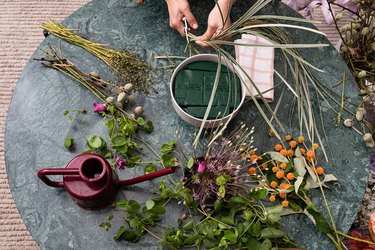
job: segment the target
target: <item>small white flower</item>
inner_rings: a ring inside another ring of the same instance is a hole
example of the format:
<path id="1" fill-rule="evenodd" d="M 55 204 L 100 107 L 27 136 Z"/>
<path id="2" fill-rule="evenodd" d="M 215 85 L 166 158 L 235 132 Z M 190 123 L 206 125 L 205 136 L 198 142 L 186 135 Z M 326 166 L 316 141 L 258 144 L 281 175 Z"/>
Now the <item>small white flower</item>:
<path id="1" fill-rule="evenodd" d="M 363 136 L 363 140 L 366 142 L 370 142 L 374 139 L 373 138 L 371 133 L 367 133 Z"/>
<path id="2" fill-rule="evenodd" d="M 366 110 L 363 108 L 361 107 L 357 109 L 356 114 L 356 119 L 359 121 L 361 121 L 366 113 Z"/>
<path id="3" fill-rule="evenodd" d="M 352 127 L 353 124 L 352 119 L 347 119 L 345 120 L 344 121 L 344 125 L 347 127 Z"/>

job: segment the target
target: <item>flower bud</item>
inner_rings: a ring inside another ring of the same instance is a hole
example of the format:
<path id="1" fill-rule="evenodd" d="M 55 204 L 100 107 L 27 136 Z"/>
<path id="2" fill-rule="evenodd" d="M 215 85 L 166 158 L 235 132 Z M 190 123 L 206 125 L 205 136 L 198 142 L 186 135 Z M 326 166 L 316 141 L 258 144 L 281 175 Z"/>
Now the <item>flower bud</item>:
<path id="1" fill-rule="evenodd" d="M 135 102 L 136 97 L 134 95 L 130 95 L 128 98 L 128 104 L 131 105 Z"/>
<path id="2" fill-rule="evenodd" d="M 361 70 L 357 75 L 359 79 L 361 79 L 365 78 L 367 74 L 365 70 Z"/>
<path id="3" fill-rule="evenodd" d="M 344 125 L 347 127 L 352 127 L 353 124 L 352 119 L 347 119 L 345 120 L 344 121 Z"/>
<path id="4" fill-rule="evenodd" d="M 106 98 L 106 102 L 110 104 L 114 102 L 114 97 L 110 96 Z"/>
<path id="5" fill-rule="evenodd" d="M 363 136 L 363 140 L 366 142 L 371 142 L 371 140 L 373 140 L 372 134 L 371 133 L 367 133 Z"/>

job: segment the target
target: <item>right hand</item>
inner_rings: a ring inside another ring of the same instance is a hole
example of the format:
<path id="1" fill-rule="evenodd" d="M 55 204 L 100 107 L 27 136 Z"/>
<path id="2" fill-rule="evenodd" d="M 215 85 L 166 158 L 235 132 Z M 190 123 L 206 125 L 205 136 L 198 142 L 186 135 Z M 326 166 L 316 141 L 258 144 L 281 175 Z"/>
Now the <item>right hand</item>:
<path id="1" fill-rule="evenodd" d="M 183 38 L 185 36 L 184 25 L 182 21 L 183 17 L 186 17 L 188 23 L 191 28 L 196 29 L 198 28 L 198 24 L 190 9 L 190 6 L 187 0 L 166 0 L 167 6 L 168 4 L 168 8 L 170 23 L 170 27 L 177 30 Z"/>

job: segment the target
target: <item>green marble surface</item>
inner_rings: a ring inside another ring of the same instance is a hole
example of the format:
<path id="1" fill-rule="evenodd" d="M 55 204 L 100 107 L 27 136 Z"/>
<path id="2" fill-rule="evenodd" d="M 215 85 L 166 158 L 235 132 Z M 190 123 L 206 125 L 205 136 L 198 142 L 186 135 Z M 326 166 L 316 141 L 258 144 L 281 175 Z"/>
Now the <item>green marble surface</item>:
<path id="1" fill-rule="evenodd" d="M 146 249 L 157 249 L 157 243 L 152 237 L 146 236 L 137 244 L 114 242 L 112 238 L 114 230 L 106 232 L 97 226 L 109 215 L 117 213 L 109 208 L 98 211 L 87 211 L 78 207 L 65 191 L 48 187 L 39 180 L 36 174 L 39 169 L 50 167 L 64 167 L 70 159 L 83 150 L 83 143 L 77 146 L 77 152 L 68 152 L 62 144 L 66 136 L 78 137 L 95 133 L 103 136 L 107 133 L 100 116 L 90 115 L 80 118 L 80 123 L 67 123 L 63 115 L 64 110 L 85 108 L 92 111 L 92 103 L 97 100 L 91 93 L 69 78 L 56 71 L 42 67 L 40 63 L 30 60 L 17 84 L 9 111 L 5 139 L 5 157 L 10 186 L 18 209 L 28 229 L 42 249 L 118 249 L 123 248 Z M 123 48 L 136 52 L 146 61 L 153 63 L 152 57 L 156 55 L 184 55 L 185 39 L 181 38 L 176 31 L 170 30 L 166 5 L 163 0 L 146 1 L 145 5 L 138 7 L 134 1 L 124 0 L 95 0 L 74 13 L 63 22 L 66 26 L 79 29 L 81 34 L 94 41 L 111 44 L 116 48 Z M 321 109 L 324 120 L 316 113 L 320 128 L 323 125 L 328 139 L 323 138 L 323 143 L 330 148 L 330 163 L 324 163 L 326 171 L 332 173 L 339 179 L 338 184 L 327 190 L 327 196 L 338 228 L 344 232 L 348 230 L 354 219 L 364 193 L 368 174 L 369 154 L 360 137 L 352 130 L 343 127 L 335 128 L 333 121 L 335 116 L 326 105 L 313 97 L 314 111 Z M 158 93 L 147 97 L 139 96 L 138 102 L 145 107 L 147 119 L 152 119 L 156 129 L 147 140 L 157 147 L 175 137 L 175 131 L 179 129 L 182 147 L 190 147 L 195 129 L 182 121 L 174 111 L 170 101 L 168 86 L 172 71 L 156 71 Z M 338 53 L 331 47 L 312 49 L 307 49 L 301 52 L 307 60 L 326 72 L 313 74 L 330 88 L 341 78 L 344 71 L 348 72 Z M 302 246 L 312 249 L 334 249 L 326 237 L 316 231 L 312 223 L 302 216 L 283 219 L 285 230 Z M 247 102 L 233 122 L 233 126 L 243 120 L 248 126 L 255 126 L 255 141 L 259 150 L 270 150 L 272 146 L 267 136 L 268 128 L 252 102 Z M 111 72 L 105 64 L 82 49 L 66 43 L 61 43 L 65 54 L 74 63 L 86 72 L 96 71 L 105 79 L 111 79 Z M 142 201 L 152 197 L 147 191 L 159 182 L 155 180 L 125 189 L 120 197 Z M 291 94 L 287 93 L 278 114 L 289 133 L 297 135 L 299 130 L 289 119 L 295 115 L 291 110 L 292 104 Z M 201 26 L 197 33 L 203 33 L 207 16 L 212 7 L 212 1 L 196 1 L 192 8 Z M 301 31 L 290 30 L 290 35 L 295 42 L 328 43 L 327 39 Z M 296 13 L 278 1 L 274 1 L 262 10 L 262 14 L 272 14 L 296 16 Z M 167 208 L 168 214 L 163 221 L 164 224 L 176 225 L 176 220 L 183 212 L 176 204 L 172 204 Z M 349 76 L 346 82 L 346 93 L 352 102 L 357 102 L 357 91 L 353 79 Z M 234 20 L 249 7 L 252 2 L 238 0 L 232 14 Z M 120 174 L 122 179 L 142 175 L 142 169 L 127 169 Z M 56 46 L 57 39 L 50 36 L 39 46 L 45 48 L 49 42 Z M 275 67 L 281 71 L 284 67 L 283 61 L 276 55 Z M 322 211 L 322 198 L 313 198 Z M 43 53 L 38 49 L 31 57 L 42 57 Z M 277 88 L 275 92 L 277 100 L 281 88 Z M 277 78 L 275 84 L 281 83 Z"/>

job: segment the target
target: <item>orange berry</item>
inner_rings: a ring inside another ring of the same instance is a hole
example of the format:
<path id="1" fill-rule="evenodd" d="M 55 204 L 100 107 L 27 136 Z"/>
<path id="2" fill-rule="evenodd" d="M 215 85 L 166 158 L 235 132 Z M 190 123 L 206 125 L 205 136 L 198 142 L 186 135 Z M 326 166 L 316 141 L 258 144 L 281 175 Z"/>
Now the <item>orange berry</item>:
<path id="1" fill-rule="evenodd" d="M 276 178 L 280 179 L 284 177 L 285 176 L 285 172 L 281 170 L 280 170 L 276 172 Z"/>
<path id="2" fill-rule="evenodd" d="M 295 179 L 295 177 L 293 173 L 291 172 L 289 173 L 288 173 L 286 177 L 287 177 L 287 179 L 291 181 Z"/>
<path id="3" fill-rule="evenodd" d="M 280 198 L 285 199 L 286 197 L 286 193 L 281 193 L 279 194 Z"/>
<path id="4" fill-rule="evenodd" d="M 319 145 L 316 143 L 315 142 L 312 146 L 313 149 L 315 150 L 319 148 Z"/>
<path id="5" fill-rule="evenodd" d="M 297 142 L 293 140 L 292 142 L 291 140 L 289 144 L 291 148 L 295 148 L 297 146 Z"/>
<path id="6" fill-rule="evenodd" d="M 300 151 L 302 155 L 306 153 L 306 150 L 304 148 L 300 148 Z"/>
<path id="7" fill-rule="evenodd" d="M 308 158 L 314 158 L 315 157 L 315 153 L 314 150 L 308 150 L 306 154 Z"/>
<path id="8" fill-rule="evenodd" d="M 292 137 L 291 135 L 286 135 L 285 139 L 287 140 L 285 141 L 289 141 L 293 138 Z"/>
<path id="9" fill-rule="evenodd" d="M 246 159 L 247 158 L 247 154 L 243 153 L 242 155 L 241 153 L 241 159 Z"/>
<path id="10" fill-rule="evenodd" d="M 276 173 L 276 172 L 280 170 L 277 168 L 279 167 L 276 166 L 272 167 L 272 172 Z"/>
<path id="11" fill-rule="evenodd" d="M 257 156 L 257 160 L 263 160 L 263 157 L 261 156 Z"/>
<path id="12" fill-rule="evenodd" d="M 300 144 L 304 142 L 304 140 L 305 140 L 303 136 L 302 135 L 298 137 L 298 143 L 300 143 Z"/>
<path id="13" fill-rule="evenodd" d="M 249 153 L 251 155 L 255 155 L 257 153 L 253 150 L 250 150 Z"/>
<path id="14" fill-rule="evenodd" d="M 324 173 L 324 169 L 322 167 L 318 167 L 317 166 L 316 171 L 318 175 L 322 175 Z"/>
<path id="15" fill-rule="evenodd" d="M 285 201 L 281 201 L 283 202 L 281 203 L 283 207 L 288 207 L 289 206 L 289 202 L 287 200 L 283 200 Z"/>
<path id="16" fill-rule="evenodd" d="M 274 202 L 276 199 L 275 195 L 270 195 L 269 200 L 270 202 Z"/>
<path id="17" fill-rule="evenodd" d="M 255 161 L 259 158 L 258 157 L 257 155 L 250 155 L 250 161 Z"/>
<path id="18" fill-rule="evenodd" d="M 286 169 L 287 164 L 285 163 L 281 163 L 280 166 L 281 169 Z"/>
<path id="19" fill-rule="evenodd" d="M 280 149 L 280 152 L 283 156 L 287 156 L 287 150 L 286 149 L 282 149 L 281 151 Z"/>
<path id="20" fill-rule="evenodd" d="M 282 145 L 278 144 L 276 144 L 274 148 L 276 151 L 279 151 L 283 149 Z"/>
<path id="21" fill-rule="evenodd" d="M 286 183 L 281 183 L 279 186 L 279 188 L 283 190 L 287 190 L 291 185 L 292 184 Z"/>
<path id="22" fill-rule="evenodd" d="M 272 188 L 276 188 L 278 185 L 276 181 L 272 181 L 270 184 L 270 185 Z"/>
<path id="23" fill-rule="evenodd" d="M 262 163 L 261 166 L 264 171 L 267 167 L 267 163 Z"/>
<path id="24" fill-rule="evenodd" d="M 250 167 L 248 171 L 249 174 L 251 175 L 255 175 L 256 174 L 256 170 L 258 170 L 254 167 Z"/>
<path id="25" fill-rule="evenodd" d="M 289 157 L 293 157 L 294 155 L 294 151 L 291 149 L 287 151 L 287 153 Z"/>

